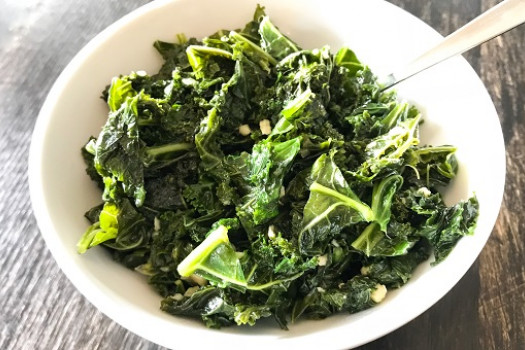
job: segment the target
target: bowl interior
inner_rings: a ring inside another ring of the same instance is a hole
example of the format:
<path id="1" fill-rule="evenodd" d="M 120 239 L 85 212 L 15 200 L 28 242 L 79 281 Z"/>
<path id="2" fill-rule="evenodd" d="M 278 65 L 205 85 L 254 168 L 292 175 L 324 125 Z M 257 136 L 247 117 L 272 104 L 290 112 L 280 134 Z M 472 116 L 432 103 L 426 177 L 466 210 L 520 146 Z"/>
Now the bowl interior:
<path id="1" fill-rule="evenodd" d="M 337 348 L 349 348 L 375 339 L 406 323 L 430 307 L 455 284 L 473 263 L 489 236 L 497 216 L 502 197 L 505 171 L 504 146 L 497 115 L 490 99 L 480 80 L 464 59 L 456 57 L 398 85 L 399 96 L 417 105 L 424 113 L 425 122 L 421 130 L 423 143 L 457 145 L 460 168 L 458 176 L 446 194 L 446 200 L 452 203 L 476 193 L 482 209 L 475 235 L 462 240 L 446 261 L 431 269 L 428 263 L 419 267 L 412 280 L 403 288 L 390 292 L 385 302 L 370 310 L 352 315 L 339 315 L 323 321 L 305 321 L 292 325 L 286 333 L 270 322 L 254 328 L 234 327 L 218 331 L 205 329 L 200 323 L 167 315 L 159 310 L 160 297 L 149 287 L 143 277 L 113 262 L 103 249 L 94 249 L 80 257 L 76 252 L 76 242 L 88 225 L 82 214 L 100 201 L 100 192 L 86 175 L 79 150 L 91 135 L 97 135 L 107 116 L 106 104 L 98 97 L 113 76 L 140 69 L 154 74 L 162 62 L 152 46 L 154 40 L 174 41 L 177 32 L 200 38 L 222 28 L 234 29 L 249 21 L 258 2 L 264 5 L 273 22 L 305 48 L 319 47 L 327 44 L 335 50 L 344 44 L 353 49 L 361 60 L 380 73 L 385 73 L 422 52 L 441 39 L 436 32 L 414 17 L 388 3 L 378 0 L 330 1 L 272 0 L 180 1 L 155 1 L 125 17 L 95 38 L 76 56 L 57 81 L 49 95 L 37 121 L 30 153 L 30 186 L 34 209 L 42 234 L 59 265 L 79 290 L 100 310 L 133 332 L 167 347 L 181 347 L 185 342 L 192 344 L 191 336 L 199 336 L 199 345 L 230 349 L 257 336 L 256 348 L 270 345 L 278 340 L 280 346 L 285 344 L 304 345 L 322 338 L 331 339 L 330 346 Z M 182 339 L 172 335 L 183 332 L 189 336 Z"/>

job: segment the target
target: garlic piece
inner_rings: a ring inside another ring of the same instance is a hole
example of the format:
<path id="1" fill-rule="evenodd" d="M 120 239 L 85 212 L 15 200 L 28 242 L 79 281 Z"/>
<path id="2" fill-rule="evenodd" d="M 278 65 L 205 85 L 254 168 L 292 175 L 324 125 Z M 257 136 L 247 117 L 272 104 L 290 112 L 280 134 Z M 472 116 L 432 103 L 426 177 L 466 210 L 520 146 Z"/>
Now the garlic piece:
<path id="1" fill-rule="evenodd" d="M 385 285 L 381 284 L 377 284 L 376 287 L 376 289 L 372 292 L 370 296 L 371 300 L 375 302 L 376 303 L 380 303 L 385 298 L 387 293 L 387 289 Z"/>
<path id="2" fill-rule="evenodd" d="M 191 287 L 186 290 L 184 294 L 185 297 L 191 297 L 195 292 L 199 290 L 200 287 L 198 286 L 193 286 L 195 287 Z"/>
<path id="3" fill-rule="evenodd" d="M 259 122 L 260 129 L 262 134 L 264 135 L 268 135 L 270 134 L 272 130 L 270 120 L 266 119 L 264 119 Z"/>
<path id="4" fill-rule="evenodd" d="M 318 266 L 326 266 L 327 262 L 327 255 L 325 254 L 326 255 L 322 255 L 318 257 Z"/>
<path id="5" fill-rule="evenodd" d="M 248 136 L 251 132 L 251 130 L 248 124 L 242 124 L 244 125 L 240 125 L 238 130 L 241 135 L 244 136 Z"/>

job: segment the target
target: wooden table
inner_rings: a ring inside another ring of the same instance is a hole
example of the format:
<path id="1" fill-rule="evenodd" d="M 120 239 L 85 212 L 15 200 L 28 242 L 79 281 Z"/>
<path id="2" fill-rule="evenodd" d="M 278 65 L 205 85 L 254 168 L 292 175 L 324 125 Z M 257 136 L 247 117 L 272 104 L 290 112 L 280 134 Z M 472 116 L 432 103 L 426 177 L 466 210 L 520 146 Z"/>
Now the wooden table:
<path id="1" fill-rule="evenodd" d="M 31 134 L 38 112 L 53 82 L 78 50 L 103 29 L 120 17 L 148 1 L 144 0 L 89 0 L 49 1 L 28 0 L 24 1 L 4 1 L 0 3 L 0 165 L 0 349 L 160 349 L 160 347 L 129 332 L 96 310 L 71 284 L 59 269 L 40 236 L 30 205 L 27 181 L 27 157 Z M 484 81 L 499 113 L 507 149 L 507 180 L 504 199 L 499 218 L 492 235 L 477 261 L 453 290 L 427 312 L 398 330 L 359 349 L 525 349 L 525 235 L 524 197 L 522 191 L 525 187 L 525 113 L 525 27 L 522 26 L 464 55 Z M 498 2 L 494 0 L 390 0 L 395 4 L 407 10 L 446 35 Z M 490 163 L 488 158 L 486 174 L 490 174 Z"/>

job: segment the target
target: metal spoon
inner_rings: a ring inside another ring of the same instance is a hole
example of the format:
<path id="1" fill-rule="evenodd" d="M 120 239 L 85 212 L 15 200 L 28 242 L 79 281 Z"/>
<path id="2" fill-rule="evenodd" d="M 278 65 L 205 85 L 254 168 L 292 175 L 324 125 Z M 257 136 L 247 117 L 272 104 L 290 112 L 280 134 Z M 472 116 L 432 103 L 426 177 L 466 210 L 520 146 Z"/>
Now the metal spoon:
<path id="1" fill-rule="evenodd" d="M 525 22 L 525 0 L 505 0 L 480 15 L 473 20 L 449 35 L 437 45 L 405 66 L 382 79 L 381 81 L 384 85 L 383 91 L 388 89 L 400 82 L 445 60 L 451 57 L 465 52 Z"/>

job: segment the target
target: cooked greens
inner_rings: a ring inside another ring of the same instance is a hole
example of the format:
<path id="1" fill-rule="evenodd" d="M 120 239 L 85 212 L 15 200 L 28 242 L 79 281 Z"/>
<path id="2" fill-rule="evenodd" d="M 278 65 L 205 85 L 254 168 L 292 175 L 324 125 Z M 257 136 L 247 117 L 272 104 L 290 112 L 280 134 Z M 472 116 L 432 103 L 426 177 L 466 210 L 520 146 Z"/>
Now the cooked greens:
<path id="1" fill-rule="evenodd" d="M 102 94 L 109 107 L 109 117 L 97 138 L 91 138 L 82 150 L 88 174 L 103 191 L 103 203 L 85 213 L 91 224 L 77 245 L 80 254 L 97 245 L 103 245 L 118 262 L 147 276 L 149 282 L 163 298 L 160 309 L 172 314 L 200 318 L 209 327 L 254 324 L 261 318 L 273 317 L 282 329 L 299 318 L 321 319 L 339 311 L 357 312 L 381 302 L 388 290 L 405 285 L 418 265 L 434 254 L 434 265 L 444 260 L 461 237 L 474 233 L 479 206 L 475 196 L 448 208 L 438 191 L 455 177 L 458 167 L 453 146 L 421 146 L 418 133 L 422 117 L 416 108 L 397 100 L 394 92 L 384 92 L 369 68 L 347 47 L 332 54 L 328 47 L 306 51 L 282 33 L 258 6 L 253 19 L 244 28 L 233 31 L 221 30 L 201 40 L 179 36 L 177 44 L 158 41 L 153 44 L 165 61 L 159 72 L 151 76 L 141 71 L 114 78 Z"/>

